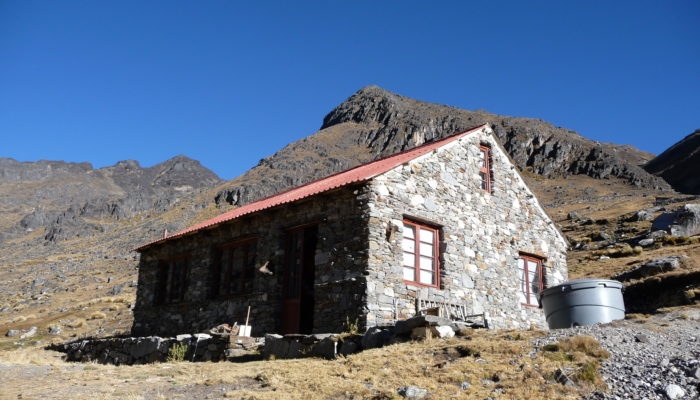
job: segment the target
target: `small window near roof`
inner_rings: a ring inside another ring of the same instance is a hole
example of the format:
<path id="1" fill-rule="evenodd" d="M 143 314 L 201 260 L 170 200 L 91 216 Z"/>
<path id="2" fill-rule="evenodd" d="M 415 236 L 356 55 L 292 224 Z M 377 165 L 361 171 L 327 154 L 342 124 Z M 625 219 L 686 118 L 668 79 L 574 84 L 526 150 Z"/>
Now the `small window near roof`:
<path id="1" fill-rule="evenodd" d="M 487 192 L 491 193 L 492 179 L 491 167 L 490 154 L 490 147 L 484 145 L 480 145 L 480 151 L 479 166 L 480 168 L 479 173 L 481 180 L 481 189 Z"/>
<path id="2" fill-rule="evenodd" d="M 429 226 L 412 221 L 404 220 L 403 227 L 402 249 L 403 257 L 403 279 L 405 283 L 436 287 L 439 287 L 439 237 L 437 229 Z"/>
<path id="3" fill-rule="evenodd" d="M 538 306 L 537 295 L 543 290 L 544 286 L 543 259 L 528 255 L 520 254 L 517 266 L 520 286 L 518 295 L 521 305 Z"/>

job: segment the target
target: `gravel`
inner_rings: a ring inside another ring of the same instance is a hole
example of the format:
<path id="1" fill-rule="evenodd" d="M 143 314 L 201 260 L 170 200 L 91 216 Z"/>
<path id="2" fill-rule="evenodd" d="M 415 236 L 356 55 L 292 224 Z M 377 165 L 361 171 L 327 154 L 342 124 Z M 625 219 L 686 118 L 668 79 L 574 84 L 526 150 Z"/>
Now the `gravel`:
<path id="1" fill-rule="evenodd" d="M 648 319 L 639 319 L 615 321 L 609 324 L 603 324 L 550 331 L 547 337 L 537 340 L 534 348 L 539 349 L 546 344 L 555 342 L 565 337 L 580 335 L 589 335 L 597 339 L 612 355 L 609 359 L 603 362 L 601 373 L 609 388 L 607 392 L 593 392 L 588 399 L 700 399 L 700 380 L 697 376 L 697 370 L 700 365 L 700 308 L 655 315 Z"/>

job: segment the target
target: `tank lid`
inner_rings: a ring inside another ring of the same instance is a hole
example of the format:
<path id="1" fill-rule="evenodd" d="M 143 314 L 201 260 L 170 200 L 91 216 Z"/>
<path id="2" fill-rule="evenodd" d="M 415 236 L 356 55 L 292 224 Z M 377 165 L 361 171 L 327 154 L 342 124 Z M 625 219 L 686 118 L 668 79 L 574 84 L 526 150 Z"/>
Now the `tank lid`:
<path id="1" fill-rule="evenodd" d="M 621 282 L 613 280 L 585 278 L 587 279 L 580 279 L 569 281 L 563 283 L 546 289 L 541 292 L 541 296 L 543 296 L 559 292 L 564 292 L 566 291 L 600 287 L 621 289 L 623 285 Z"/>

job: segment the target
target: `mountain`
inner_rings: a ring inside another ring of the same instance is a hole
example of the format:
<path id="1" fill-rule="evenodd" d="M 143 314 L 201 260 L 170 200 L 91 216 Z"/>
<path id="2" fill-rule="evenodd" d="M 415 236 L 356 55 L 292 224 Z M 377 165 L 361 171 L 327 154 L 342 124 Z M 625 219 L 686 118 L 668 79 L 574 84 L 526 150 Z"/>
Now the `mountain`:
<path id="1" fill-rule="evenodd" d="M 44 239 L 51 242 L 79 236 L 83 237 L 104 231 L 107 224 L 99 224 L 96 219 L 105 218 L 109 221 L 127 219 L 140 212 L 151 210 L 165 211 L 183 196 L 191 196 L 194 191 L 212 187 L 222 182 L 218 176 L 195 160 L 181 155 L 153 166 L 144 168 L 135 160 L 120 161 L 113 166 L 95 169 L 88 163 L 70 163 L 59 161 L 20 162 L 10 158 L 0 158 L 0 239 L 18 238 L 41 227 L 46 227 Z"/>
<path id="2" fill-rule="evenodd" d="M 700 194 L 700 129 L 698 129 L 644 165 L 644 169 L 649 172 L 664 179 L 678 192 L 689 194 Z"/>
<path id="3" fill-rule="evenodd" d="M 654 190 L 670 190 L 670 186 L 662 179 L 647 172 L 639 166 L 654 158 L 652 154 L 641 151 L 631 146 L 597 142 L 585 138 L 573 131 L 552 125 L 539 119 L 501 116 L 483 111 L 472 111 L 420 101 L 395 94 L 376 86 L 369 86 L 361 89 L 325 116 L 320 130 L 313 135 L 289 145 L 270 157 L 263 159 L 255 168 L 223 185 L 216 198 L 217 204 L 241 205 L 326 175 L 336 172 L 486 123 L 490 123 L 501 142 L 519 168 L 549 178 L 584 175 L 599 179 L 618 178 L 634 186 Z"/>

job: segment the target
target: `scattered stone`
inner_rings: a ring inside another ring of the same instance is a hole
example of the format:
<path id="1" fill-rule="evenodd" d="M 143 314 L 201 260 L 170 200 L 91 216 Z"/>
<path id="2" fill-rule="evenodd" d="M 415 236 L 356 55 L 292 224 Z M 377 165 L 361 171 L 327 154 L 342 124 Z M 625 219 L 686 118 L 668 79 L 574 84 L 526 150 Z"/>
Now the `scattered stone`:
<path id="1" fill-rule="evenodd" d="M 647 247 L 653 245 L 654 243 L 654 239 L 649 238 L 645 238 L 638 241 L 638 245 L 643 247 Z"/>
<path id="2" fill-rule="evenodd" d="M 577 212 L 573 211 L 572 211 L 567 214 L 567 219 L 570 220 L 575 220 L 579 218 L 579 214 Z"/>
<path id="3" fill-rule="evenodd" d="M 52 335 L 58 335 L 62 332 L 62 328 L 59 326 L 50 326 L 48 329 L 48 333 Z"/>
<path id="4" fill-rule="evenodd" d="M 6 334 L 7 337 L 12 337 L 17 336 L 21 334 L 21 331 L 19 330 L 8 330 L 8 332 Z"/>
<path id="5" fill-rule="evenodd" d="M 26 332 L 20 336 L 20 339 L 24 339 L 29 338 L 33 336 L 37 333 L 37 330 L 38 328 L 34 326 L 35 327 L 32 327 Z"/>
<path id="6" fill-rule="evenodd" d="M 649 339 L 648 336 L 642 333 L 635 335 L 635 340 L 636 342 L 645 343 L 649 343 Z"/>
<path id="7" fill-rule="evenodd" d="M 688 373 L 688 376 L 700 380 L 700 367 L 695 367 L 691 369 L 690 369 Z"/>
<path id="8" fill-rule="evenodd" d="M 425 398 L 428 394 L 428 390 L 424 389 L 414 386 L 404 386 L 397 389 L 398 394 L 405 398 L 410 399 L 420 399 Z"/>
<path id="9" fill-rule="evenodd" d="M 463 390 L 468 390 L 471 386 L 470 382 L 464 381 L 460 384 L 460 389 Z"/>
<path id="10" fill-rule="evenodd" d="M 628 221 L 632 222 L 639 221 L 650 221 L 654 219 L 653 214 L 645 210 L 639 210 L 628 219 Z"/>

